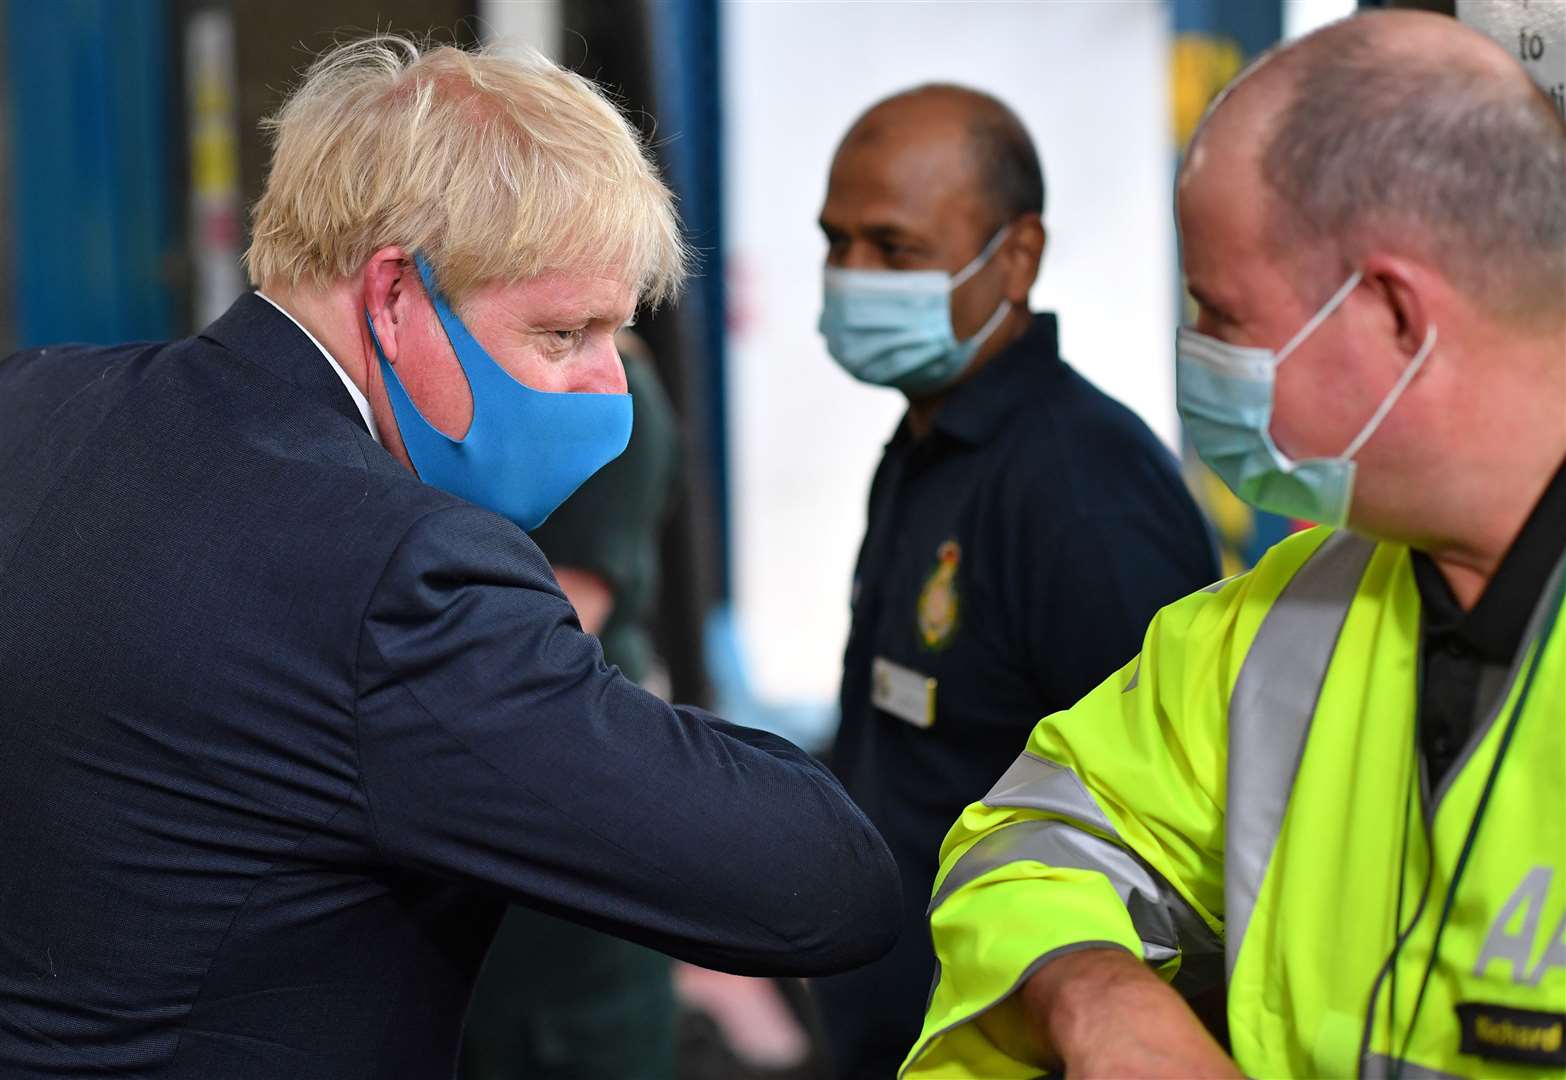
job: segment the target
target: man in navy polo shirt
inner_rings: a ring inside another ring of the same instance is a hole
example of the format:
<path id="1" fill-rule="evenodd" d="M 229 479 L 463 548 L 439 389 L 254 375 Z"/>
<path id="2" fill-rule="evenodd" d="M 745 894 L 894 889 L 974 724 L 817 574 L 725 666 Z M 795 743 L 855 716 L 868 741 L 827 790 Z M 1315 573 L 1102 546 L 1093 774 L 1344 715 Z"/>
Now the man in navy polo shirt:
<path id="1" fill-rule="evenodd" d="M 1045 245 L 1043 176 L 1035 148 L 1016 115 L 997 99 L 961 87 L 936 85 L 909 90 L 874 106 L 852 126 L 834 158 L 820 223 L 828 241 L 821 329 L 832 357 L 857 379 L 900 389 L 910 404 L 876 471 L 855 581 L 833 767 L 889 842 L 901 870 L 905 906 L 902 939 L 892 954 L 867 968 L 814 983 L 838 1077 L 891 1078 L 917 1034 L 935 963 L 924 915 L 943 835 L 965 805 L 982 796 L 1015 756 L 1016 747 L 1041 716 L 1070 704 L 1137 652 L 1144 626 L 1159 607 L 1210 583 L 1219 574 L 1210 537 L 1169 453 L 1136 416 L 1075 373 L 1059 357 L 1056 316 L 1027 310 Z"/>

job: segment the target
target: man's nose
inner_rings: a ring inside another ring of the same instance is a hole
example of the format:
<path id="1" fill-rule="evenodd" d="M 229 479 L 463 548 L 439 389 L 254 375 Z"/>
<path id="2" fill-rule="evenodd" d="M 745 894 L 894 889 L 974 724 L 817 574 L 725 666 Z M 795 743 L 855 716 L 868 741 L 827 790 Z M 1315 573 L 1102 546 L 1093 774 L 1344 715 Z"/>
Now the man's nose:
<path id="1" fill-rule="evenodd" d="M 610 339 L 594 349 L 591 356 L 583 367 L 579 384 L 571 388 L 577 392 L 622 394 L 627 392 L 627 383 L 623 363 L 613 343 Z"/>

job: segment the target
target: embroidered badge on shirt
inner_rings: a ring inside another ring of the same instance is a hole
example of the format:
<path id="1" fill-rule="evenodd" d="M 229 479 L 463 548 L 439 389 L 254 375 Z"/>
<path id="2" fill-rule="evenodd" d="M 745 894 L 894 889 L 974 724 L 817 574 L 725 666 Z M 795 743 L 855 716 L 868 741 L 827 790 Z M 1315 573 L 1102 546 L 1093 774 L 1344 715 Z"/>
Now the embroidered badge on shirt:
<path id="1" fill-rule="evenodd" d="M 959 622 L 959 596 L 956 584 L 956 575 L 961 556 L 960 545 L 952 538 L 942 543 L 937 550 L 937 565 L 925 582 L 919 594 L 917 606 L 917 624 L 921 643 L 927 650 L 941 650 L 950 643 Z"/>

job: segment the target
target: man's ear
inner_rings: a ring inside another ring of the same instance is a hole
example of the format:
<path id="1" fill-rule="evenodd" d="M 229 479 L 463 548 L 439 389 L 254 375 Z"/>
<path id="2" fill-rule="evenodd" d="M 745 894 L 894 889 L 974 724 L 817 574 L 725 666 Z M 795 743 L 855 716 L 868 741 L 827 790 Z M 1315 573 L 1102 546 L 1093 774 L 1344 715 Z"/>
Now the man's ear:
<path id="1" fill-rule="evenodd" d="M 423 295 L 422 284 L 410 255 L 401 247 L 389 246 L 374 252 L 363 268 L 361 286 L 364 306 L 387 361 L 394 364 L 398 361 L 400 349 L 400 332 L 412 314 L 411 301 Z"/>
<path id="2" fill-rule="evenodd" d="M 1406 358 L 1414 356 L 1425 343 L 1433 317 L 1433 307 L 1442 284 L 1437 275 L 1419 263 L 1400 256 L 1385 254 L 1372 254 L 1363 261 L 1363 280 L 1384 306 L 1385 329 L 1395 338 L 1397 348 Z"/>
<path id="3" fill-rule="evenodd" d="M 1006 299 L 1015 306 L 1026 307 L 1029 293 L 1038 275 L 1046 245 L 1047 235 L 1040 214 L 1028 213 L 1016 218 L 1011 225 L 1011 232 L 1002 246 L 1001 257 L 1005 260 L 1006 274 Z"/>

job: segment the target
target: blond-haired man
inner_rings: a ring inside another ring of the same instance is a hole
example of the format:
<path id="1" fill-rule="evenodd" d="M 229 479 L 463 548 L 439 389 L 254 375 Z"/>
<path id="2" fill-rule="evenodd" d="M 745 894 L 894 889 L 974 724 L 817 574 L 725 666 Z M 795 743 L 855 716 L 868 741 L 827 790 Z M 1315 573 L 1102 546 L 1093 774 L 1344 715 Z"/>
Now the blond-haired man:
<path id="1" fill-rule="evenodd" d="M 325 56 L 276 117 L 273 172 L 256 211 L 249 269 L 258 289 L 197 337 L 169 344 L 36 350 L 0 361 L 0 1075 L 310 1078 L 451 1075 L 466 997 L 505 900 L 525 902 L 708 965 L 755 973 L 814 973 L 861 964 L 889 948 L 898 902 L 895 872 L 881 840 L 831 778 L 788 744 L 659 702 L 606 666 L 525 533 L 626 442 L 630 410 L 612 336 L 640 302 L 673 295 L 685 261 L 670 198 L 625 122 L 588 82 L 550 65 L 376 38 Z"/>

